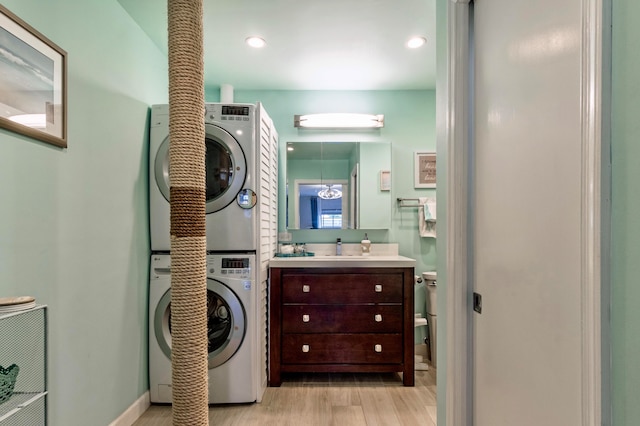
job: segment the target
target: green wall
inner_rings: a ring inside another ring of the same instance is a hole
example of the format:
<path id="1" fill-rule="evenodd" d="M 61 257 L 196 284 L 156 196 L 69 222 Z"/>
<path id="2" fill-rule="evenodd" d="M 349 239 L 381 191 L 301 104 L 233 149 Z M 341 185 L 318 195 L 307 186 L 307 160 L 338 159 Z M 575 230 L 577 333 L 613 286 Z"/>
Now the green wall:
<path id="1" fill-rule="evenodd" d="M 638 392 L 640 388 L 640 314 L 640 222 L 637 215 L 640 210 L 640 162 L 640 119 L 640 84 L 637 79 L 640 74 L 640 56 L 638 52 L 640 4 L 637 0 L 615 0 L 613 4 L 612 115 L 612 305 L 611 317 L 612 359 L 613 370 L 612 375 L 613 425 L 618 426 L 636 426 L 640 418 L 640 408 Z"/>
<path id="2" fill-rule="evenodd" d="M 49 305 L 49 424 L 53 426 L 108 425 L 148 389 L 147 368 L 147 296 L 149 255 L 147 191 L 147 141 L 149 104 L 166 101 L 167 73 L 166 58 L 115 1 L 91 0 L 4 0 L 2 4 L 68 52 L 68 149 L 60 149 L 0 129 L 0 296 L 33 295 L 39 303 Z"/>

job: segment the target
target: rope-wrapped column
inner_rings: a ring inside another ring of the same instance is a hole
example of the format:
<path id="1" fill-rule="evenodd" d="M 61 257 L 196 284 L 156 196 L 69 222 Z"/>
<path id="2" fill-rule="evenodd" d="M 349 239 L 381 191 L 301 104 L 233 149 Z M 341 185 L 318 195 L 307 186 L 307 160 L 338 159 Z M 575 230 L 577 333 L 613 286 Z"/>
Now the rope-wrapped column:
<path id="1" fill-rule="evenodd" d="M 169 175 L 170 179 L 171 237 L 171 302 L 172 370 L 173 424 L 183 426 L 208 425 L 208 370 L 206 245 L 206 228 L 205 224 L 206 194 L 204 106 L 204 86 L 202 0 L 168 0 L 170 151 Z"/>

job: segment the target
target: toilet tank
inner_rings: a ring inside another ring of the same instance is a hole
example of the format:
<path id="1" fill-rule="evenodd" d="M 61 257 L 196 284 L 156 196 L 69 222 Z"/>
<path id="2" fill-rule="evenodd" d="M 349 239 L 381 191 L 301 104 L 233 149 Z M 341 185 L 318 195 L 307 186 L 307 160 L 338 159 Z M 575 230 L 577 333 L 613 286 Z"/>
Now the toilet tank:
<path id="1" fill-rule="evenodd" d="M 437 287 L 437 272 L 423 272 L 422 276 L 425 283 L 426 299 L 426 310 L 427 314 L 433 315 L 437 315 L 436 309 L 437 309 L 436 289 Z"/>

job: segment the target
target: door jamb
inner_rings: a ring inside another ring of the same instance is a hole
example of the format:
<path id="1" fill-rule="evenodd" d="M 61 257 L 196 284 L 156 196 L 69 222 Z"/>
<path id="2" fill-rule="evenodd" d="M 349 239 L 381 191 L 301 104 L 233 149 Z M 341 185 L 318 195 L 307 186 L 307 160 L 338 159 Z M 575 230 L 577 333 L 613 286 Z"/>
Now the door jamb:
<path id="1" fill-rule="evenodd" d="M 471 286 L 468 275 L 468 206 L 469 174 L 468 161 L 470 110 L 469 81 L 470 74 L 469 61 L 470 54 L 469 37 L 469 0 L 447 0 L 447 22 L 445 104 L 440 103 L 445 109 L 443 120 L 438 120 L 444 124 L 444 144 L 438 143 L 438 152 L 445 151 L 446 177 L 443 197 L 438 193 L 438 198 L 446 198 L 446 225 L 445 234 L 446 256 L 444 277 L 446 296 L 446 365 L 445 417 L 447 426 L 472 425 L 471 360 Z"/>

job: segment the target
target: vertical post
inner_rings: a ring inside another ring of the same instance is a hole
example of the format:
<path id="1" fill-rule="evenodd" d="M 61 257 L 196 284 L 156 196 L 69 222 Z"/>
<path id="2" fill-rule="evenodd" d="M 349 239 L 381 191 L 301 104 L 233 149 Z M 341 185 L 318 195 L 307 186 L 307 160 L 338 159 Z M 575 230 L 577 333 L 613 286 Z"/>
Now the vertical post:
<path id="1" fill-rule="evenodd" d="M 202 0 L 168 0 L 169 111 L 170 163 L 169 167 L 171 223 L 171 316 L 173 424 L 184 426 L 208 425 L 208 375 L 206 253 L 206 228 L 205 224 L 206 194 L 204 106 L 204 86 Z"/>

